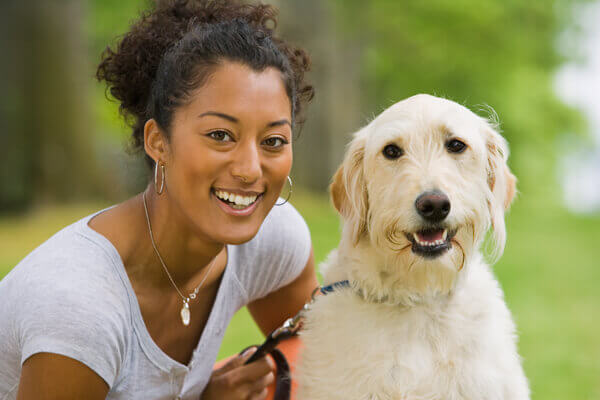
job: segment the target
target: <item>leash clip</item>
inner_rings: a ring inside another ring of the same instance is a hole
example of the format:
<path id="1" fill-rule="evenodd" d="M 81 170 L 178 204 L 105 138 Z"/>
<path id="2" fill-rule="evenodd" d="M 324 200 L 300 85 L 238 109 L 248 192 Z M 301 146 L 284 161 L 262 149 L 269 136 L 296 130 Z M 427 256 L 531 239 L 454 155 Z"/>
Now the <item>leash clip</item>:
<path id="1" fill-rule="evenodd" d="M 311 294 L 311 300 L 307 303 L 305 303 L 302 309 L 293 317 L 286 320 L 283 325 L 271 333 L 270 338 L 276 339 L 281 336 L 291 336 L 296 334 L 300 329 L 304 320 L 304 314 L 315 300 L 318 293 L 324 294 L 325 295 L 332 292 L 336 289 L 349 286 L 349 281 L 340 281 L 324 287 L 317 286 Z"/>
<path id="2" fill-rule="evenodd" d="M 293 317 L 286 320 L 283 325 L 272 332 L 270 336 L 274 339 L 276 339 L 281 336 L 290 336 L 294 335 L 298 332 L 301 327 L 304 320 L 303 312 L 308 309 L 308 304 L 305 304 L 301 310 Z"/>

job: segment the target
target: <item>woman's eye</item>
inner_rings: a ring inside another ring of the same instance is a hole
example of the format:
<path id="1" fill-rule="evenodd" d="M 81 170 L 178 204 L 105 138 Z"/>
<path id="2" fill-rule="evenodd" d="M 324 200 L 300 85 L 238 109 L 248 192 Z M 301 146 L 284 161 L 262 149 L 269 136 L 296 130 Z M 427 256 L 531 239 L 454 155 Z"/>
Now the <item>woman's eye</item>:
<path id="1" fill-rule="evenodd" d="M 446 147 L 449 152 L 454 153 L 461 153 L 468 147 L 465 143 L 461 141 L 456 139 L 452 139 L 446 143 Z"/>
<path id="2" fill-rule="evenodd" d="M 266 139 L 263 143 L 270 147 L 274 147 L 275 148 L 283 146 L 283 145 L 288 143 L 286 140 L 280 137 L 271 137 Z"/>
<path id="3" fill-rule="evenodd" d="M 229 133 L 225 131 L 221 130 L 216 130 L 218 131 L 213 131 L 207 134 L 209 135 L 206 135 L 217 141 L 225 142 L 229 141 L 233 141 Z"/>
<path id="4" fill-rule="evenodd" d="M 390 144 L 385 146 L 382 152 L 383 155 L 388 159 L 393 160 L 397 159 L 402 156 L 404 152 L 401 148 L 396 145 L 392 144 Z"/>

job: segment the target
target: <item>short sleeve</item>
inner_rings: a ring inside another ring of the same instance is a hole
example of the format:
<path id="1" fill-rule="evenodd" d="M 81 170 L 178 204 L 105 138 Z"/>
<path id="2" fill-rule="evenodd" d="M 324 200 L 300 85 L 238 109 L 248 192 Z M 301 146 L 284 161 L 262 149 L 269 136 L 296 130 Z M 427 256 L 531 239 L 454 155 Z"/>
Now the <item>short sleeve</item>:
<path id="1" fill-rule="evenodd" d="M 236 261 L 238 278 L 247 294 L 249 302 L 267 295 L 290 283 L 300 275 L 307 263 L 311 250 L 311 241 L 309 229 L 303 218 L 291 204 L 287 203 L 281 206 L 275 206 L 265 220 L 256 236 L 249 242 L 239 247 Z"/>
<path id="2" fill-rule="evenodd" d="M 60 260 L 64 264 L 55 269 L 57 273 L 52 279 L 44 279 L 46 274 L 35 276 L 30 275 L 20 286 L 20 294 L 11 296 L 10 301 L 14 303 L 14 316 L 21 347 L 21 364 L 34 354 L 44 352 L 59 354 L 77 360 L 90 368 L 112 387 L 119 373 L 126 350 L 125 327 L 127 320 L 123 305 L 115 294 L 116 289 L 114 277 L 102 275 L 102 271 L 85 263 L 78 263 L 74 260 Z M 54 265 L 48 265 L 46 269 L 53 269 Z"/>

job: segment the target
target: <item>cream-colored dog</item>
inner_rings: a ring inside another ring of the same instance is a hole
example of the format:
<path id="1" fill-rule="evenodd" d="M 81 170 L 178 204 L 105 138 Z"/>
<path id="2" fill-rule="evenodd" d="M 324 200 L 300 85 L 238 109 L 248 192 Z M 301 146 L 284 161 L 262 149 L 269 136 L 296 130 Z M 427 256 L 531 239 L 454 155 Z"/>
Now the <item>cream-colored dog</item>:
<path id="1" fill-rule="evenodd" d="M 331 190 L 333 202 L 343 219 L 342 240 L 321 268 L 326 284 L 348 279 L 350 286 L 318 298 L 307 313 L 302 337 L 305 347 L 299 367 L 300 397 L 307 400 L 335 399 L 386 400 L 459 400 L 529 399 L 529 391 L 516 348 L 515 326 L 503 299 L 503 293 L 480 251 L 485 234 L 491 226 L 496 246 L 496 258 L 502 253 L 505 242 L 504 212 L 513 200 L 516 180 L 507 167 L 508 145 L 488 122 L 462 106 L 451 101 L 427 95 L 417 95 L 391 106 L 355 135 L 342 165 L 335 175 Z"/>

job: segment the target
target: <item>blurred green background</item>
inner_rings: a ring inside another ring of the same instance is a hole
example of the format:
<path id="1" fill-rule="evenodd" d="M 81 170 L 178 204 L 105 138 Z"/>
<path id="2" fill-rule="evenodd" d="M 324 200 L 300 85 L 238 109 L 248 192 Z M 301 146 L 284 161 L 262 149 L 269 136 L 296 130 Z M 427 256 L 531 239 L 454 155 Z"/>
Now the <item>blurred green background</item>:
<path id="1" fill-rule="evenodd" d="M 281 10 L 280 30 L 285 37 L 309 49 L 313 59 L 311 79 L 318 92 L 295 146 L 294 181 L 299 184 L 291 199 L 310 225 L 317 261 L 321 261 L 339 240 L 339 223 L 325 190 L 352 132 L 395 101 L 422 92 L 447 97 L 485 115 L 489 105 L 498 113 L 502 130 L 511 147 L 510 166 L 519 179 L 519 195 L 507 217 L 508 241 L 504 255 L 494 267 L 518 326 L 520 338 L 519 348 L 535 399 L 600 399 L 600 304 L 598 248 L 600 241 L 600 211 L 583 215 L 570 213 L 564 206 L 562 189 L 557 178 L 564 147 L 563 134 L 594 147 L 593 130 L 581 111 L 565 104 L 555 90 L 554 79 L 559 68 L 567 62 L 584 62 L 577 45 L 583 32 L 577 17 L 591 1 L 449 0 L 410 1 L 374 0 L 272 0 Z M 135 0 L 95 0 L 29 1 L 5 0 L 0 6 L 0 83 L 3 94 L 0 100 L 0 277 L 4 276 L 22 257 L 62 227 L 102 207 L 119 202 L 143 188 L 147 179 L 140 157 L 125 153 L 129 128 L 119 117 L 118 105 L 106 98 L 104 88 L 92 79 L 101 51 L 108 45 L 114 45 L 147 2 Z M 236 314 L 221 349 L 221 356 L 229 355 L 262 338 L 245 311 Z"/>

